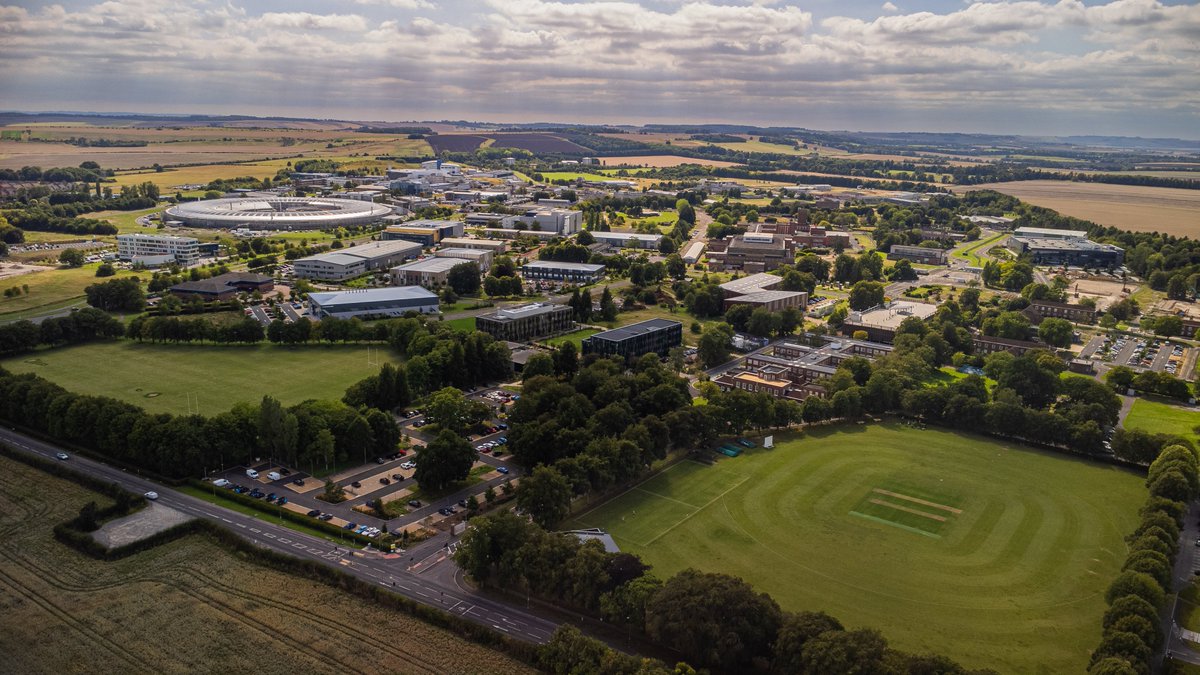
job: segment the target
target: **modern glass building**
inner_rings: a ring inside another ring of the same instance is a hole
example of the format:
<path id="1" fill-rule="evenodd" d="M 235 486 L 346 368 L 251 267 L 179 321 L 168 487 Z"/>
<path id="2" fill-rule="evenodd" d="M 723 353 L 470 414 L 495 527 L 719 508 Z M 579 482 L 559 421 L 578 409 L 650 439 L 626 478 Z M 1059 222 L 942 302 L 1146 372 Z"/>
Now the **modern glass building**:
<path id="1" fill-rule="evenodd" d="M 648 320 L 596 334 L 585 339 L 582 344 L 584 354 L 619 355 L 627 358 L 641 356 L 647 353 L 655 353 L 665 358 L 671 348 L 682 345 L 682 322 L 663 319 Z"/>

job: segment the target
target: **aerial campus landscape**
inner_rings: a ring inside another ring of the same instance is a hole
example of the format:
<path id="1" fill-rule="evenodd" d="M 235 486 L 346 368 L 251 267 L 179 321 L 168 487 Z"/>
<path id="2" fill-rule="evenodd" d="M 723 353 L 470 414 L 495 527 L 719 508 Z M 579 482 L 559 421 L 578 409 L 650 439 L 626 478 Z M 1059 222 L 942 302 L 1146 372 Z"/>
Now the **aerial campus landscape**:
<path id="1" fill-rule="evenodd" d="M 821 3 L 726 1 L 395 0 L 339 4 L 77 2 L 0 6 L 0 615 L 0 673 L 300 672 L 708 674 L 1200 673 L 1200 64 L 1194 45 L 1200 5 L 1172 2 Z"/>

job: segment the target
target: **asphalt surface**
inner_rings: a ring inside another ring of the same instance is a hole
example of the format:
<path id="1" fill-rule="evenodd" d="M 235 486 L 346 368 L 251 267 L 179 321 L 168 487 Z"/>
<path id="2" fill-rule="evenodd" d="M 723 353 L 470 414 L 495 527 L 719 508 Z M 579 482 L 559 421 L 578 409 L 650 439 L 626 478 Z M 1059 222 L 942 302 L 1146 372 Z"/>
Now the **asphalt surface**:
<path id="1" fill-rule="evenodd" d="M 1172 575 L 1173 592 L 1177 594 L 1189 585 L 1200 571 L 1200 546 L 1195 545 L 1200 538 L 1200 510 L 1194 502 L 1186 514 L 1180 536 L 1180 544 Z M 1161 661 L 1169 653 L 1172 659 L 1200 666 L 1200 653 L 1193 644 L 1183 640 L 1175 620 L 1177 613 L 1177 597 L 1172 603 L 1169 612 L 1168 634 L 1161 651 L 1157 654 L 1154 672 L 1158 672 Z"/>
<path id="2" fill-rule="evenodd" d="M 522 640 L 538 643 L 546 643 L 557 626 L 556 622 L 497 601 L 463 585 L 446 547 L 454 542 L 448 535 L 442 535 L 426 541 L 399 555 L 344 549 L 322 539 L 298 532 L 272 521 L 269 516 L 260 517 L 241 514 L 178 492 L 122 470 L 72 454 L 68 461 L 74 470 L 112 482 L 137 493 L 153 490 L 159 494 L 158 503 L 227 528 L 258 546 L 303 559 L 312 560 L 341 570 L 369 583 L 376 583 L 414 601 L 441 609 Z M 53 460 L 61 448 L 6 429 L 0 431 L 0 439 L 23 451 Z"/>

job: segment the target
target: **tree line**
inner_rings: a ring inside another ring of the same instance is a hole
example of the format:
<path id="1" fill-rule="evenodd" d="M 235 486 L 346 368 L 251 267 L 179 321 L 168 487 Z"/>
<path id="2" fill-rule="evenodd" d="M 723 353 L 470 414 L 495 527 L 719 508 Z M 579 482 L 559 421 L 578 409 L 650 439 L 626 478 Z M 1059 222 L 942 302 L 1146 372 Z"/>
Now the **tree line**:
<path id="1" fill-rule="evenodd" d="M 91 308 L 84 308 L 62 317 L 48 318 L 36 324 L 28 320 L 22 320 L 6 324 L 0 324 L 0 355 L 8 355 L 31 351 L 44 346 L 52 347 L 70 344 L 78 344 L 100 339 L 111 339 L 121 337 L 125 331 L 123 324 L 103 311 Z"/>

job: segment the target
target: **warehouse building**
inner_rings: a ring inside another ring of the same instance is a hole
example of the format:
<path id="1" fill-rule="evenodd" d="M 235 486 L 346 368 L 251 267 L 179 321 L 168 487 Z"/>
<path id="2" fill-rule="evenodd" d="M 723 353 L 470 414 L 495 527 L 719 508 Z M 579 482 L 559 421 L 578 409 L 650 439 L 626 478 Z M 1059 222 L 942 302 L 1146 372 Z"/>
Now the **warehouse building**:
<path id="1" fill-rule="evenodd" d="M 187 267 L 197 264 L 199 260 L 199 242 L 196 238 L 165 235 L 135 234 L 118 234 L 117 238 L 118 250 L 117 255 L 119 259 L 148 267 L 177 264 Z"/>
<path id="2" fill-rule="evenodd" d="M 374 316 L 399 317 L 411 312 L 423 313 L 435 313 L 439 311 L 438 296 L 424 288 L 407 286 L 373 289 L 310 293 L 308 301 L 311 315 L 318 318 L 331 317 L 344 318 Z"/>
<path id="3" fill-rule="evenodd" d="M 441 243 L 445 247 L 485 250 L 491 251 L 494 255 L 499 255 L 507 250 L 507 242 L 488 239 L 479 239 L 460 237 L 444 238 Z"/>
<path id="4" fill-rule="evenodd" d="M 948 263 L 948 251 L 943 249 L 903 245 L 893 245 L 888 254 L 888 259 L 906 259 L 913 262 L 930 265 L 944 265 Z"/>
<path id="5" fill-rule="evenodd" d="M 603 279 L 607 266 L 600 264 L 578 263 L 541 260 L 529 262 L 521 267 L 524 278 L 531 280 L 545 280 L 564 281 L 574 283 L 594 283 Z"/>
<path id="6" fill-rule="evenodd" d="M 490 314 L 481 315 L 476 318 L 476 329 L 489 334 L 499 340 L 514 342 L 527 342 L 561 333 L 568 332 L 574 329 L 573 310 L 569 306 L 541 303 L 536 303 L 514 308 L 502 309 Z"/>
<path id="7" fill-rule="evenodd" d="M 797 291 L 765 290 L 732 297 L 724 299 L 724 306 L 726 310 L 735 305 L 748 305 L 754 308 L 762 308 L 772 312 L 778 312 L 788 308 L 804 309 L 807 304 L 808 296 L 807 292 Z"/>
<path id="8" fill-rule="evenodd" d="M 375 271 L 387 269 L 399 262 L 415 257 L 421 253 L 421 244 L 405 241 L 381 241 L 341 249 L 304 258 L 297 259 L 294 263 L 294 273 L 298 278 L 331 281 L 343 281 Z"/>
<path id="9" fill-rule="evenodd" d="M 514 217 L 513 223 L 523 223 L 528 229 L 565 236 L 577 233 L 582 227 L 582 212 L 558 208 L 534 208 Z"/>
<path id="10" fill-rule="evenodd" d="M 625 232 L 606 232 L 594 231 L 590 233 L 596 241 L 616 248 L 633 248 L 657 250 L 663 238 L 662 234 L 648 234 Z"/>
<path id="11" fill-rule="evenodd" d="M 617 355 L 627 358 L 636 358 L 648 353 L 655 353 L 662 357 L 667 356 L 670 349 L 682 345 L 682 323 L 665 319 L 651 319 L 593 335 L 585 339 L 582 344 L 584 354 Z"/>
<path id="12" fill-rule="evenodd" d="M 450 270 L 456 266 L 468 262 L 457 258 L 440 258 L 434 257 L 416 261 L 395 267 L 391 269 L 392 283 L 398 286 L 422 286 L 426 288 L 433 288 L 443 286 L 447 281 Z"/>
<path id="13" fill-rule="evenodd" d="M 474 262 L 479 266 L 481 271 L 486 273 L 490 269 L 493 259 L 493 252 L 481 249 L 472 249 L 452 247 L 453 248 L 443 248 L 435 251 L 434 256 L 440 258 L 455 258 L 470 262 Z"/>
<path id="14" fill-rule="evenodd" d="M 689 265 L 699 262 L 704 252 L 705 248 L 704 242 L 697 241 L 690 243 L 681 255 L 683 262 Z"/>

